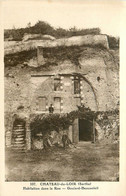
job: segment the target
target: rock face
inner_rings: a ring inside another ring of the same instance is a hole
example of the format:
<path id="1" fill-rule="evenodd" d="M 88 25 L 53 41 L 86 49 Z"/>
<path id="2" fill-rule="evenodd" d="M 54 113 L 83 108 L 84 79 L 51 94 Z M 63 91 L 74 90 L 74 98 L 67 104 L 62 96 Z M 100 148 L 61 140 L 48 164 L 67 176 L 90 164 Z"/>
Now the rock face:
<path id="1" fill-rule="evenodd" d="M 23 65 L 19 65 L 15 67 L 6 68 L 5 88 L 6 98 L 6 108 L 5 106 L 6 111 L 15 111 L 18 106 L 23 104 L 25 110 L 26 109 L 34 105 L 36 97 L 37 97 L 40 91 L 44 93 L 44 89 L 50 89 L 50 85 L 53 84 L 53 79 L 49 76 L 54 76 L 59 74 L 62 75 L 70 75 L 76 73 L 83 75 L 85 79 L 82 81 L 83 95 L 84 95 L 83 99 L 85 106 L 91 108 L 92 110 L 96 110 L 95 106 L 97 102 L 97 109 L 100 111 L 104 111 L 109 110 L 116 109 L 119 99 L 119 86 L 118 82 L 119 80 L 118 69 L 116 64 L 113 60 L 112 56 L 106 51 L 95 49 L 87 48 L 82 54 L 79 59 L 82 68 L 80 68 L 72 63 L 68 60 L 58 62 L 58 65 L 54 65 L 49 68 L 49 70 L 45 67 L 42 66 L 34 68 Z M 62 79 L 64 83 L 63 85 L 64 91 L 61 92 L 64 93 L 65 89 L 68 90 L 69 88 L 69 92 L 72 92 L 72 79 L 70 77 Z M 68 113 L 71 106 L 71 98 L 70 102 L 65 106 Z M 30 103 L 29 98 L 33 98 L 34 96 L 33 103 Z M 36 75 L 36 77 L 31 77 L 31 75 Z M 46 78 L 46 83 L 42 80 Z M 30 61 L 25 63 L 31 63 Z M 36 58 L 35 62 L 38 60 Z M 70 84 L 70 86 L 66 86 Z"/>
<path id="2" fill-rule="evenodd" d="M 32 40 L 55 40 L 55 37 L 49 35 L 35 34 L 24 34 L 23 40 L 21 41 L 27 42 L 25 41 Z"/>
<path id="3" fill-rule="evenodd" d="M 18 64 L 14 66 L 10 67 L 5 65 L 5 125 L 7 134 L 7 138 L 10 134 L 10 140 L 14 122 L 13 117 L 15 114 L 21 117 L 21 113 L 28 117 L 25 119 L 30 119 L 31 114 L 41 113 L 41 111 L 37 108 L 41 107 L 40 102 L 41 98 L 46 98 L 45 111 L 42 113 L 48 113 L 48 108 L 54 98 L 60 98 L 61 104 L 61 113 L 67 113 L 76 110 L 78 104 L 83 103 L 85 107 L 89 107 L 93 111 L 105 111 L 118 109 L 119 99 L 119 76 L 118 63 L 112 53 L 107 49 L 103 49 L 95 47 L 87 47 L 85 46 L 79 55 L 78 60 L 80 67 L 73 62 L 69 59 L 55 59 L 57 64 L 49 64 L 48 59 L 43 57 L 43 52 L 36 52 L 37 56 L 33 57 L 29 60 L 23 59 L 25 63 Z M 26 48 L 20 47 L 20 45 L 15 48 L 11 46 L 8 47 L 12 49 L 5 49 L 5 54 L 9 53 L 10 55 L 15 52 L 29 49 L 31 47 L 31 43 L 35 43 L 32 46 L 36 48 L 38 44 L 46 48 L 50 46 L 52 47 L 59 46 L 65 44 L 70 47 L 73 44 L 80 46 L 85 43 L 88 45 L 92 44 L 96 45 L 101 43 L 104 47 L 108 48 L 107 36 L 100 36 L 98 40 L 98 36 L 82 36 L 65 39 L 46 42 L 31 41 L 23 44 L 24 47 L 26 43 Z M 73 80 L 74 76 L 81 76 L 80 85 L 81 90 L 79 94 L 74 94 L 74 82 Z M 54 90 L 54 83 L 55 79 L 60 79 L 62 88 L 59 92 Z M 28 134 L 30 135 L 30 128 L 26 129 L 27 141 L 30 141 Z M 37 66 L 38 62 L 38 58 L 46 64 L 44 64 Z M 99 134 L 99 138 L 103 138 L 103 134 Z M 97 128 L 100 133 L 101 130 L 97 124 Z M 7 141 L 8 145 L 12 145 L 10 141 Z M 67 39 L 67 43 L 63 41 Z M 44 43 L 50 43 L 47 45 Z M 116 53 L 116 59 L 117 57 L 117 51 Z M 52 60 L 54 57 L 52 55 Z"/>
<path id="4" fill-rule="evenodd" d="M 17 42 L 11 45 L 10 46 L 10 42 L 8 47 L 7 43 L 6 41 L 5 48 L 5 55 L 7 54 L 11 54 L 23 51 L 26 51 L 31 49 L 35 49 L 39 46 L 43 47 L 44 48 L 52 47 L 67 46 L 81 46 L 83 45 L 88 46 L 86 45 L 91 46 L 100 45 L 106 48 L 109 48 L 108 39 L 107 40 L 107 35 L 87 35 L 83 36 L 74 36 L 69 38 L 65 38 L 54 40 L 32 40 L 25 42 Z M 28 39 L 27 37 L 26 41 Z M 37 36 L 39 35 L 34 35 Z"/>

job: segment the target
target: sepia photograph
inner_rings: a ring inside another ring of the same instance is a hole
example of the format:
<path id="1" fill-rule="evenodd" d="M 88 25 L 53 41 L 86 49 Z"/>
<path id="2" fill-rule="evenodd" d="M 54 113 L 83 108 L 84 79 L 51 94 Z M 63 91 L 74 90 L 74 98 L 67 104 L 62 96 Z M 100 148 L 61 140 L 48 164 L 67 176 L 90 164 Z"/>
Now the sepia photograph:
<path id="1" fill-rule="evenodd" d="M 69 181 L 118 182 L 120 181 L 120 109 L 120 89 L 119 85 L 120 79 L 120 18 L 121 6 L 101 3 L 82 3 L 82 1 L 74 3 L 65 1 L 64 2 L 50 1 L 30 1 L 22 3 L 13 3 L 7 1 L 3 3 L 4 48 L 4 115 L 5 137 L 5 182 L 12 182 L 51 181 Z"/>

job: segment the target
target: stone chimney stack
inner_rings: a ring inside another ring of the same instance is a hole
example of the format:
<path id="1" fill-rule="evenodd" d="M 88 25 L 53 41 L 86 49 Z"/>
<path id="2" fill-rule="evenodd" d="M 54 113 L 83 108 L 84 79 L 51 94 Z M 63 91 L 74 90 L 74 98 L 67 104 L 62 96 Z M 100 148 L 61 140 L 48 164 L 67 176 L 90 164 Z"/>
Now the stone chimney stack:
<path id="1" fill-rule="evenodd" d="M 37 58 L 38 66 L 40 66 L 44 64 L 45 64 L 45 60 L 43 56 L 43 48 L 40 46 L 38 46 L 37 49 Z"/>

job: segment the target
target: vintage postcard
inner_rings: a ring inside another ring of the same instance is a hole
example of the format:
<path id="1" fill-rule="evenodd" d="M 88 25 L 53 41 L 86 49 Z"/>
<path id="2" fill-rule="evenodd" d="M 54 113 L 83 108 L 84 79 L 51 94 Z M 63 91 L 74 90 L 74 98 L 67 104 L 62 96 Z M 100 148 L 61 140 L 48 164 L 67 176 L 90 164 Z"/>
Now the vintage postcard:
<path id="1" fill-rule="evenodd" d="M 126 178 L 125 171 L 125 141 L 126 137 L 125 130 L 125 113 L 126 109 L 125 98 L 125 65 L 126 5 L 125 1 L 78 1 L 74 0 L 68 1 L 8 1 L 0 1 L 1 17 L 3 36 L 1 40 L 1 57 L 3 61 L 1 68 L 2 109 L 1 120 L 1 138 L 3 138 L 1 145 L 2 164 L 1 171 L 1 195 L 4 196 L 19 194 L 20 195 L 61 195 L 67 194 L 80 195 L 109 195 L 112 190 L 114 195 L 121 196 L 125 196 L 125 182 Z"/>

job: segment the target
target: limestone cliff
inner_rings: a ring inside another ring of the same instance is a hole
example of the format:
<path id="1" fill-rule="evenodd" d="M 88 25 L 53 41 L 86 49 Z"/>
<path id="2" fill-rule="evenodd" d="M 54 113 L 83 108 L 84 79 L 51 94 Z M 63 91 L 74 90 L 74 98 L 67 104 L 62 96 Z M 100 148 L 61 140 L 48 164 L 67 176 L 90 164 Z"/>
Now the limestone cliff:
<path id="1" fill-rule="evenodd" d="M 67 46 L 77 46 L 88 45 L 92 46 L 97 45 L 101 45 L 106 48 L 109 48 L 108 39 L 107 40 L 107 35 L 86 35 L 84 36 L 74 36 L 69 38 L 65 38 L 53 40 L 32 40 L 24 42 L 25 41 L 15 42 L 16 41 L 10 42 L 5 42 L 5 55 L 7 54 L 11 54 L 23 51 L 27 51 L 33 49 L 31 50 L 35 49 L 39 46 L 43 47 L 44 48 L 52 47 Z"/>
<path id="2" fill-rule="evenodd" d="M 15 110 L 21 104 L 25 105 L 26 101 L 26 108 L 31 106 L 28 100 L 30 86 L 31 80 L 30 82 L 31 75 L 49 75 L 66 74 L 70 74 L 77 73 L 82 75 L 89 82 L 91 87 L 94 91 L 98 107 L 98 110 L 105 111 L 114 109 L 118 107 L 119 99 L 119 72 L 118 63 L 113 54 L 109 50 L 105 49 L 89 47 L 84 47 L 80 49 L 80 47 L 72 52 L 72 48 L 69 47 L 70 55 L 69 57 L 68 52 L 63 48 L 58 51 L 54 51 L 50 54 L 51 53 L 46 54 L 45 63 L 38 67 L 37 60 L 37 54 L 36 52 L 26 55 L 23 57 L 17 52 L 16 56 L 10 55 L 5 61 L 7 61 L 8 65 L 5 70 L 6 81 L 5 83 L 6 87 L 5 90 L 7 98 L 6 99 L 7 103 L 6 104 L 6 111 L 11 110 L 7 107 L 10 102 L 10 108 L 12 105 L 16 105 L 10 109 Z M 90 94 L 87 89 L 84 96 L 85 101 L 85 105 L 93 110 L 95 109 L 93 105 L 93 101 Z M 16 62 L 15 61 L 16 58 L 20 58 Z M 63 54 L 66 52 L 67 54 Z M 12 66 L 14 62 L 14 66 Z"/>
<path id="3" fill-rule="evenodd" d="M 22 118 L 29 118 L 30 115 L 36 112 L 36 104 L 35 102 L 38 95 L 48 95 L 49 101 L 51 101 L 51 98 L 49 90 L 53 93 L 52 88 L 54 77 L 57 75 L 67 75 L 67 77 L 62 80 L 63 91 L 58 93 L 64 98 L 64 107 L 63 112 L 66 113 L 76 109 L 75 104 L 74 96 L 72 93 L 72 82 L 71 75 L 79 75 L 83 79 L 81 84 L 83 96 L 83 104 L 88 107 L 93 111 L 106 111 L 118 109 L 119 105 L 119 53 L 118 49 L 114 50 L 109 49 L 107 38 L 105 35 L 100 35 L 94 36 L 90 35 L 90 36 L 80 36 L 67 39 L 63 39 L 51 41 L 40 41 L 12 42 L 5 43 L 5 117 L 5 123 L 6 131 L 11 134 L 13 127 L 13 117 L 16 115 Z M 38 46 L 43 50 L 39 53 L 37 50 Z M 56 91 L 55 96 L 60 96 Z M 37 63 L 39 59 L 41 63 Z M 71 84 L 71 87 L 66 85 Z"/>

